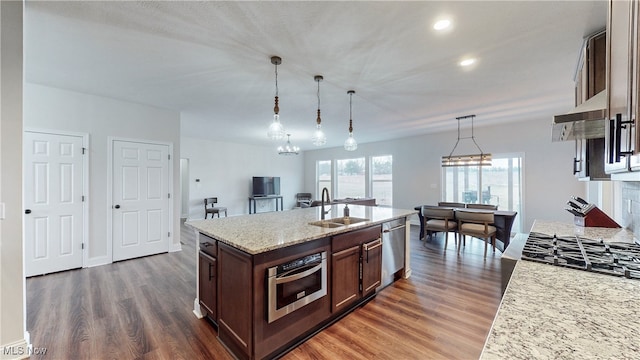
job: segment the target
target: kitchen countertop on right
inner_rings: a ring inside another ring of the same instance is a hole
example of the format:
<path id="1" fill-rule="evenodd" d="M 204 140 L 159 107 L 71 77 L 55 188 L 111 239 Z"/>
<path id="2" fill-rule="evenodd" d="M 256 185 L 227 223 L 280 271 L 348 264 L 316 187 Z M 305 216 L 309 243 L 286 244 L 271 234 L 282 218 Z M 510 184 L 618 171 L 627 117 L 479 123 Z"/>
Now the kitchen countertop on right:
<path id="1" fill-rule="evenodd" d="M 624 359 L 637 358 L 640 353 L 640 344 L 637 340 L 640 320 L 640 281 L 625 278 L 522 260 L 517 263 L 481 355 L 481 359 L 609 359 Z M 633 242 L 633 234 L 626 229 L 578 228 L 569 224 L 537 221 L 531 230 L 561 236 L 576 235 L 609 241 Z"/>

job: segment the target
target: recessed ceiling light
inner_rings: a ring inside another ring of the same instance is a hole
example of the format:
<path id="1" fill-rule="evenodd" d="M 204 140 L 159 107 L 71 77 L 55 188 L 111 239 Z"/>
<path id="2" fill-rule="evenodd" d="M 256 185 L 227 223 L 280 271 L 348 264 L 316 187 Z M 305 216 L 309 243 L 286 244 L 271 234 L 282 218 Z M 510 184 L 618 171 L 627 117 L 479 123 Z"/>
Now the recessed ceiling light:
<path id="1" fill-rule="evenodd" d="M 450 27 L 451 23 L 451 21 L 447 19 L 443 19 L 438 21 L 433 25 L 434 30 L 441 31 L 446 29 Z"/>
<path id="2" fill-rule="evenodd" d="M 459 62 L 459 65 L 464 67 L 472 65 L 476 62 L 476 59 L 472 58 L 467 58 L 469 59 L 465 59 Z"/>

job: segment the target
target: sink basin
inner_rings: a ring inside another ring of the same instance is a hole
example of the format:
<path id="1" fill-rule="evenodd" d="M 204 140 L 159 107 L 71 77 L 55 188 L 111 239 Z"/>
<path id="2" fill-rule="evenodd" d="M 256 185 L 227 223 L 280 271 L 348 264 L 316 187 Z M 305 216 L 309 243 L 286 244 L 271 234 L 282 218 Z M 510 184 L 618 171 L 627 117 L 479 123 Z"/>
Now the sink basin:
<path id="1" fill-rule="evenodd" d="M 327 220 L 328 221 L 332 223 L 336 223 L 340 224 L 347 225 L 358 223 L 365 221 L 368 221 L 368 219 L 362 218 L 351 217 L 347 218 L 341 217 L 339 218 L 335 218 Z"/>
<path id="2" fill-rule="evenodd" d="M 321 221 L 317 221 L 309 223 L 311 225 L 329 228 L 334 228 L 344 226 L 344 224 L 338 223 L 330 222 L 327 220 L 319 220 Z"/>
<path id="3" fill-rule="evenodd" d="M 353 224 L 368 221 L 368 219 L 362 218 L 348 217 L 350 218 L 339 217 L 341 218 L 335 218 L 324 220 L 317 221 L 309 223 L 311 225 L 329 228 L 334 228 Z"/>

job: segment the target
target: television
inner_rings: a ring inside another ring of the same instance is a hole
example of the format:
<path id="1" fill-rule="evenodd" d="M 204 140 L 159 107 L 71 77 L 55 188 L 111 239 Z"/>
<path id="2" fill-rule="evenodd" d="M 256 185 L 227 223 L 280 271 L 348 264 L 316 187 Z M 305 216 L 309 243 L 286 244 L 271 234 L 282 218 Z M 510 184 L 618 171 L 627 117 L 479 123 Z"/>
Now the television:
<path id="1" fill-rule="evenodd" d="M 276 195 L 280 195 L 280 177 L 253 177 L 252 195 L 256 197 L 263 196 Z"/>

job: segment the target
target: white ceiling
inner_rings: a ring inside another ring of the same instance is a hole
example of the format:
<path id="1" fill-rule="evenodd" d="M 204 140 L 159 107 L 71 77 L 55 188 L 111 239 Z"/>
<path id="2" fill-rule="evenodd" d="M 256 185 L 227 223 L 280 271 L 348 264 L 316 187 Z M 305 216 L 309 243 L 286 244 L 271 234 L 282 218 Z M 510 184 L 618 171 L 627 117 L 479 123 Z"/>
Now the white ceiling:
<path id="1" fill-rule="evenodd" d="M 583 38 L 605 27 L 607 2 L 603 1 L 524 1 L 332 2 L 212 2 L 27 1 L 25 15 L 25 75 L 27 81 L 181 111 L 185 122 L 182 135 L 237 142 L 270 144 L 265 132 L 272 119 L 276 77 L 269 57 L 276 54 L 284 59 L 278 70 L 281 119 L 294 144 L 305 150 L 314 148 L 310 140 L 315 124 L 317 105 L 315 74 L 325 76 L 320 85 L 322 123 L 329 140 L 324 147 L 341 146 L 347 136 L 349 113 L 348 89 L 354 89 L 353 106 L 354 136 L 360 143 L 424 134 L 455 128 L 457 116 L 476 114 L 475 126 L 540 118 L 541 126 L 550 126 L 552 115 L 565 112 L 573 106 L 573 76 Z M 444 15 L 453 19 L 453 29 L 437 34 L 431 25 Z M 464 56 L 475 56 L 479 61 L 468 70 L 456 65 Z"/>

